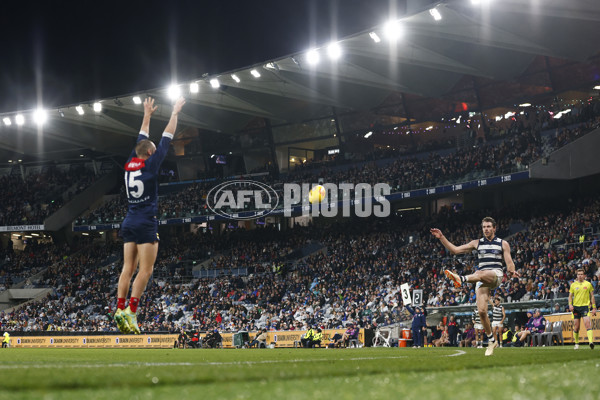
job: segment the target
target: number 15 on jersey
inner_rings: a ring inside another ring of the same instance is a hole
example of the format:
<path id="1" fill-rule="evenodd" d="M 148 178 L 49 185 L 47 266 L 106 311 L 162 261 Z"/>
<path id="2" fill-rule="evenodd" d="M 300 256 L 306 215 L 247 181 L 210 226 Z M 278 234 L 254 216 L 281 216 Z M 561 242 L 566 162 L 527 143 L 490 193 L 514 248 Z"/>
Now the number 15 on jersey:
<path id="1" fill-rule="evenodd" d="M 135 179 L 143 175 L 141 170 L 136 171 L 126 171 L 125 176 L 125 182 L 127 197 L 140 198 L 144 192 L 144 183 L 140 180 Z"/>

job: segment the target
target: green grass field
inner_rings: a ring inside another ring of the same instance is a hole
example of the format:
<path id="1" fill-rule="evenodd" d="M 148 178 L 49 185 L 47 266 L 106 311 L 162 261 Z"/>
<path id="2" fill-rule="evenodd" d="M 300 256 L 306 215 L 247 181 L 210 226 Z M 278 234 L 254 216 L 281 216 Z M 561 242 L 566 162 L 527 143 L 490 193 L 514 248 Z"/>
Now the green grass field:
<path id="1" fill-rule="evenodd" d="M 583 346 L 576 352 L 572 346 L 547 348 L 498 348 L 493 357 L 484 357 L 482 349 L 434 348 L 416 349 L 380 348 L 342 349 L 180 350 L 88 349 L 0 349 L 0 399 L 179 399 L 330 399 L 489 399 L 600 399 L 600 351 Z"/>

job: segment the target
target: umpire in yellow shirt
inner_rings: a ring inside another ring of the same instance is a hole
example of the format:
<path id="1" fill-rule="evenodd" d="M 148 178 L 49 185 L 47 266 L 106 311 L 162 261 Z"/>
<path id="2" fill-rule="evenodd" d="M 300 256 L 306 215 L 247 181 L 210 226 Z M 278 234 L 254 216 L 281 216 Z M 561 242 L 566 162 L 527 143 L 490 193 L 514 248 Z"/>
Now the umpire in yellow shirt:
<path id="1" fill-rule="evenodd" d="M 9 346 L 10 342 L 10 335 L 8 332 L 4 332 L 3 336 L 2 347 L 2 348 L 6 348 Z"/>
<path id="2" fill-rule="evenodd" d="M 579 338 L 580 320 L 583 318 L 587 333 L 590 348 L 594 349 L 593 333 L 589 316 L 588 316 L 590 303 L 592 308 L 591 312 L 594 317 L 596 314 L 596 307 L 592 284 L 585 279 L 584 270 L 580 268 L 576 270 L 577 278 L 570 286 L 568 302 L 570 311 L 573 313 L 574 323 L 574 330 L 573 332 L 575 344 L 574 348 L 576 351 L 579 347 Z"/>

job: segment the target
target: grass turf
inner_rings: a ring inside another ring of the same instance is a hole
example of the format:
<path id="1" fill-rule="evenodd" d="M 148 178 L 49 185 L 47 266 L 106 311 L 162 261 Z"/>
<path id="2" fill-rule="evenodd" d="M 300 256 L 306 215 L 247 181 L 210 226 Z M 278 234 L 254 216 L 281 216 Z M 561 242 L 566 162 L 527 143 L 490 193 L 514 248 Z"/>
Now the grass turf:
<path id="1" fill-rule="evenodd" d="M 1 349 L 0 354 L 0 399 L 181 399 L 196 398 L 225 399 L 246 399 L 262 397 L 280 399 L 378 399 L 382 398 L 433 399 L 475 398 L 482 399 L 598 399 L 600 395 L 600 380 L 593 378 L 600 373 L 600 352 L 590 350 L 586 345 L 577 351 L 569 347 L 497 349 L 493 357 L 484 357 L 482 349 L 433 348 L 417 349 L 380 348 L 344 349 L 180 350 L 90 349 Z"/>

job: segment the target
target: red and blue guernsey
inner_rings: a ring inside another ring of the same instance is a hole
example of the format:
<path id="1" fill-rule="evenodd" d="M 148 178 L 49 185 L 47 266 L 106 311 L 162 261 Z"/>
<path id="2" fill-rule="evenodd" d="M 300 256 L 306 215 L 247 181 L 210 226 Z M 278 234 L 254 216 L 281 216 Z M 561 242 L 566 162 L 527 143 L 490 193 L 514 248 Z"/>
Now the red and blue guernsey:
<path id="1" fill-rule="evenodd" d="M 136 157 L 135 149 L 133 150 L 125 166 L 125 185 L 128 202 L 128 210 L 127 215 L 122 224 L 120 234 L 125 242 L 150 243 L 158 241 L 158 179 L 160 167 L 166 156 L 173 134 L 164 132 L 154 154 L 145 160 Z M 148 138 L 148 133 L 141 131 L 136 143 Z"/>

